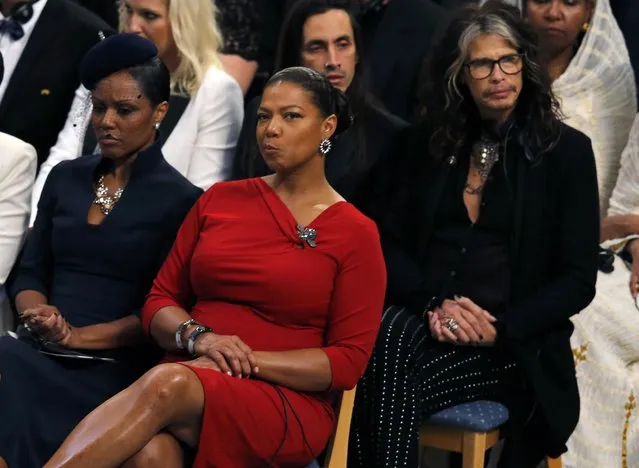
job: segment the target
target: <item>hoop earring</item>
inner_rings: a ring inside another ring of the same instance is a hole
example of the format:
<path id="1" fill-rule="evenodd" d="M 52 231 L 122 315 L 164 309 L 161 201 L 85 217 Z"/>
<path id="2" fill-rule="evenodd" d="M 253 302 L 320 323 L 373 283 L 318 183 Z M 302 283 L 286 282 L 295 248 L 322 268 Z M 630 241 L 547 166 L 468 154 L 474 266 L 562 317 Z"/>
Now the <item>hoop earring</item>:
<path id="1" fill-rule="evenodd" d="M 331 149 L 332 145 L 331 141 L 327 139 L 323 139 L 319 145 L 319 149 L 320 153 L 324 156 L 328 155 L 327 154 Z"/>

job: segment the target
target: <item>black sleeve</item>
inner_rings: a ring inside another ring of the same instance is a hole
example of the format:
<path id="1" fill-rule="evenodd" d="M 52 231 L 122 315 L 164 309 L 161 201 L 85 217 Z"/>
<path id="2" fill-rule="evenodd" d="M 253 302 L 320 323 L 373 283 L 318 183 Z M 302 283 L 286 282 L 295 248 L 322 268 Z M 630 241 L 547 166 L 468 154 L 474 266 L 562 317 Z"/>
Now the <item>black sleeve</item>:
<path id="1" fill-rule="evenodd" d="M 426 283 L 416 253 L 419 240 L 419 215 L 422 211 L 420 204 L 422 198 L 415 195 L 423 188 L 424 175 L 427 169 L 426 156 L 415 148 L 414 130 L 409 130 L 403 139 L 403 144 L 399 146 L 398 153 L 393 160 L 395 167 L 392 174 L 386 201 L 380 211 L 378 223 L 387 271 L 387 304 L 405 306 L 421 314 L 429 299 L 426 295 Z"/>
<path id="2" fill-rule="evenodd" d="M 560 198 L 558 202 L 559 209 L 556 218 L 548 221 L 555 223 L 551 232 L 556 233 L 553 241 L 556 245 L 553 277 L 545 287 L 527 299 L 514 305 L 503 317 L 502 331 L 507 340 L 525 341 L 553 329 L 563 326 L 571 317 L 587 307 L 594 297 L 597 276 L 600 228 L 598 190 L 595 161 L 590 139 L 575 131 L 569 131 L 563 145 L 559 145 L 553 152 L 552 156 L 557 158 L 551 170 L 556 170 L 559 182 L 558 193 Z"/>
<path id="3" fill-rule="evenodd" d="M 403 117 L 412 122 L 419 122 L 419 117 L 421 88 L 427 79 L 428 68 L 431 52 L 445 31 L 451 16 L 450 12 L 445 10 L 441 7 L 429 1 L 422 4 L 422 14 L 424 21 L 424 25 L 422 35 L 420 41 L 422 48 L 414 68 L 411 72 L 411 78 L 407 84 L 405 110 Z"/>
<path id="4" fill-rule="evenodd" d="M 38 211 L 32 230 L 28 235 L 24 250 L 18 267 L 16 279 L 12 287 L 11 293 L 14 300 L 18 293 L 25 290 L 35 290 L 48 297 L 49 293 L 53 269 L 52 236 L 52 222 L 55 212 L 59 187 L 64 186 L 59 182 L 64 175 L 64 162 L 54 167 L 47 178 L 38 205 Z"/>
<path id="5" fill-rule="evenodd" d="M 118 8 L 116 0 L 74 0 L 74 1 L 95 14 L 103 20 L 110 26 L 115 29 L 117 29 L 119 20 L 118 15 Z"/>
<path id="6" fill-rule="evenodd" d="M 238 55 L 249 61 L 257 60 L 263 35 L 263 19 L 266 0 L 219 0 L 215 2 L 219 12 L 218 20 L 224 41 L 222 52 L 231 55 Z"/>

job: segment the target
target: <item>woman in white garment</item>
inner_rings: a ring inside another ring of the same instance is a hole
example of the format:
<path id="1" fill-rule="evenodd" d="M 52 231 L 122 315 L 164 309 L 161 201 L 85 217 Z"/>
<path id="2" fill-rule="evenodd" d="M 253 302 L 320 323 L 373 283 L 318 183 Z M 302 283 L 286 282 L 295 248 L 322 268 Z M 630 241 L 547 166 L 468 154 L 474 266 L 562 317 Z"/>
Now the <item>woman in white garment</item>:
<path id="1" fill-rule="evenodd" d="M 29 200 L 35 176 L 37 164 L 36 151 L 32 146 L 14 137 L 4 133 L 0 133 L 0 196 L 0 332 L 12 329 L 12 315 L 5 292 L 5 283 L 17 257 L 25 236 L 30 207 Z"/>
<path id="2" fill-rule="evenodd" d="M 212 0 L 122 0 L 120 4 L 120 31 L 136 33 L 154 42 L 159 51 L 159 55 L 171 72 L 173 93 L 171 107 L 174 115 L 168 115 L 160 129 L 165 142 L 162 151 L 167 161 L 191 182 L 205 191 L 216 182 L 227 179 L 243 119 L 243 94 L 237 82 L 224 71 L 218 53 L 222 40 L 215 18 L 216 9 Z M 84 95 L 71 110 L 66 123 L 47 159 L 41 167 L 33 189 L 31 223 L 35 220 L 37 205 L 45 181 L 51 169 L 62 160 L 74 159 L 86 153 L 87 145 L 91 152 L 96 145 L 92 134 L 86 134 L 91 110 L 90 96 L 86 89 L 80 88 L 77 93 Z"/>
<path id="3" fill-rule="evenodd" d="M 637 112 L 634 75 L 623 36 L 614 18 L 608 0 L 523 0 L 522 10 L 531 24 L 539 32 L 541 53 L 546 56 L 553 82 L 553 91 L 558 98 L 567 124 L 583 132 L 591 139 L 596 159 L 602 218 L 605 214 L 618 174 L 621 154 L 628 140 L 629 132 Z"/>
<path id="4" fill-rule="evenodd" d="M 35 147 L 5 133 L 0 133 L 0 282 L 0 336 L 3 331 L 12 329 L 13 315 L 6 296 L 5 285 L 23 242 L 25 236 L 30 207 L 29 201 L 37 166 L 37 157 Z M 0 83 L 4 75 L 4 60 L 0 53 Z"/>
<path id="5" fill-rule="evenodd" d="M 568 444 L 569 451 L 564 457 L 564 468 L 639 467 L 639 409 L 635 400 L 639 397 L 639 310 L 637 306 L 637 284 L 639 280 L 639 192 L 639 115 L 637 115 L 627 146 L 622 155 L 620 172 L 610 203 L 608 215 L 603 221 L 602 237 L 603 245 L 618 254 L 601 260 L 607 264 L 598 275 L 596 296 L 590 305 L 573 320 L 575 330 L 571 338 L 581 399 L 581 419 Z"/>
<path id="6" fill-rule="evenodd" d="M 567 123 L 588 135 L 592 141 L 597 167 L 602 223 L 602 241 L 612 241 L 630 234 L 639 234 L 639 226 L 624 232 L 623 225 L 626 220 L 615 217 L 604 218 L 607 214 L 630 214 L 629 205 L 621 201 L 619 187 L 611 198 L 619 173 L 620 162 L 637 111 L 634 76 L 623 37 L 611 11 L 609 0 L 526 0 L 525 15 L 540 33 L 540 46 L 547 56 L 555 92 L 559 99 Z M 630 274 L 621 259 L 602 253 L 602 269 L 609 271 L 603 264 L 614 260 L 614 272 L 599 272 L 596 296 L 588 308 L 572 319 L 576 329 L 571 338 L 581 398 L 581 412 L 580 421 L 567 445 L 569 451 L 563 458 L 565 468 L 639 466 L 639 452 L 636 417 L 627 417 L 626 405 L 630 402 L 631 394 L 639 395 L 639 369 L 632 369 L 631 362 L 639 359 L 639 316 L 628 286 Z M 638 157 L 635 140 L 623 157 L 627 164 Z M 639 128 L 635 127 L 634 140 L 639 139 Z M 639 203 L 635 203 L 635 213 L 639 214 Z M 639 179 L 634 178 L 635 189 Z"/>

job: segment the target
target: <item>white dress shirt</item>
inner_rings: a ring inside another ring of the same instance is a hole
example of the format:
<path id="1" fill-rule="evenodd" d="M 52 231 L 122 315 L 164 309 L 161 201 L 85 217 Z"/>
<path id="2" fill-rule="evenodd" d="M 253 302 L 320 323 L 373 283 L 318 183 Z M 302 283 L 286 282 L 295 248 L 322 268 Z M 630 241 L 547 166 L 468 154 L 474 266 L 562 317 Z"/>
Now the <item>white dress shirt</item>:
<path id="1" fill-rule="evenodd" d="M 243 122 L 244 106 L 243 94 L 236 80 L 222 70 L 212 67 L 207 72 L 199 89 L 191 99 L 162 149 L 165 159 L 192 183 L 205 190 L 215 183 L 229 178 L 235 150 Z M 89 125 L 90 115 L 92 110 L 88 90 L 81 86 L 77 91 L 65 125 L 47 159 L 41 166 L 33 190 L 30 226 L 34 223 L 37 212 L 37 205 L 47 177 L 51 169 L 61 161 L 73 159 L 81 156 L 85 134 Z"/>
<path id="2" fill-rule="evenodd" d="M 14 40 L 7 34 L 0 34 L 0 53 L 2 54 L 4 62 L 4 76 L 0 84 L 0 101 L 1 103 L 11 78 L 16 68 L 18 63 L 39 18 L 48 0 L 40 0 L 33 5 L 33 16 L 27 23 L 22 25 L 24 33 L 24 36 L 18 40 Z M 5 19 L 5 17 L 0 11 L 0 20 Z"/>

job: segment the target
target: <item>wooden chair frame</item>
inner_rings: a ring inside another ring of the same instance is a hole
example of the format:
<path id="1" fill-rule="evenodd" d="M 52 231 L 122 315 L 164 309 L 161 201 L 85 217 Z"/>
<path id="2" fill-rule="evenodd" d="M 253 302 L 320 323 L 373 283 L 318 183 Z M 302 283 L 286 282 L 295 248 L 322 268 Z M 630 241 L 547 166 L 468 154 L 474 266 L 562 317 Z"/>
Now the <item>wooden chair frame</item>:
<path id="1" fill-rule="evenodd" d="M 330 440 L 326 451 L 325 468 L 347 468 L 347 462 L 349 439 L 350 429 L 355 399 L 356 387 L 351 390 L 343 392 L 336 409 L 337 418 L 335 430 Z"/>
<path id="2" fill-rule="evenodd" d="M 420 431 L 420 446 L 424 448 L 428 447 L 462 454 L 463 464 L 463 468 L 484 468 L 485 452 L 497 444 L 500 439 L 500 433 L 499 429 L 494 430 L 487 433 L 476 432 L 444 427 L 424 425 Z M 547 458 L 546 460 L 548 468 L 562 468 L 561 458 L 557 459 Z"/>

